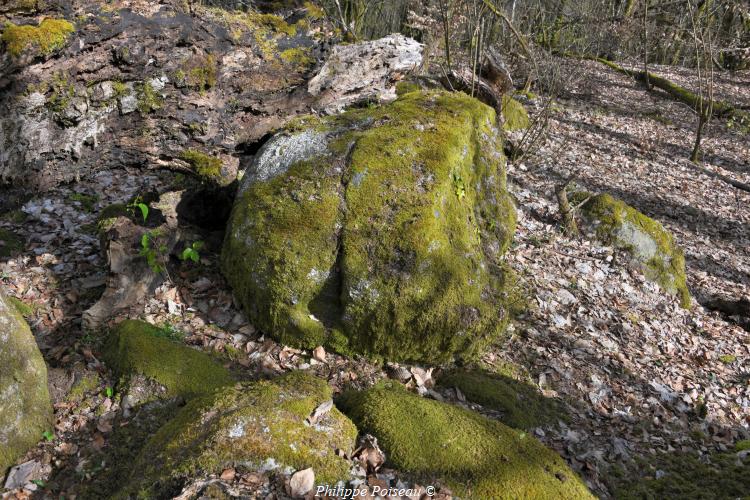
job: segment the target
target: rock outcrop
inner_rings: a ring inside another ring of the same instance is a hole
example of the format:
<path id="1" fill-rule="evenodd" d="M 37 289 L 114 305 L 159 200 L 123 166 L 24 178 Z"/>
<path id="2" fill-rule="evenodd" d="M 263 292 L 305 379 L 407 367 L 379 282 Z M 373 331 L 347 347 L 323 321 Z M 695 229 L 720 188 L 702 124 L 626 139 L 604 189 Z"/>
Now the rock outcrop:
<path id="1" fill-rule="evenodd" d="M 60 0 L 61 9 L 48 8 L 45 2 L 15 1 L 0 17 L 0 51 L 0 182 L 44 188 L 81 178 L 94 170 L 122 167 L 165 168 L 203 176 L 207 167 L 217 183 L 233 181 L 245 153 L 252 154 L 266 136 L 297 114 L 315 109 L 335 109 L 358 100 L 395 98 L 395 82 L 421 61 L 421 44 L 399 35 L 376 41 L 336 48 L 334 58 L 325 64 L 319 76 L 313 78 L 336 39 L 331 37 L 330 28 L 312 6 L 285 11 L 289 17 L 192 5 L 190 11 L 182 8 L 188 2 L 168 2 L 121 9 L 122 1 L 106 5 L 78 0 Z M 40 8 L 39 17 L 21 16 Z M 67 19 L 62 15 L 75 11 L 81 15 Z M 342 64 L 350 65 L 346 71 L 335 73 Z"/>
<path id="2" fill-rule="evenodd" d="M 395 34 L 381 39 L 353 44 L 336 46 L 318 74 L 308 82 L 308 92 L 317 98 L 316 106 L 326 112 L 336 112 L 354 104 L 366 102 L 387 102 L 396 99 L 395 81 L 422 65 L 422 45 L 400 34 Z"/>
<path id="3" fill-rule="evenodd" d="M 431 485 L 437 481 L 446 482 L 453 492 L 462 498 L 516 499 L 521 498 L 594 498 L 583 483 L 556 453 L 546 448 L 532 436 L 457 406 L 424 398 L 409 392 L 396 382 L 387 382 L 362 392 L 345 394 L 339 403 L 362 431 L 374 434 L 383 448 L 391 465 L 421 477 Z"/>
<path id="4" fill-rule="evenodd" d="M 668 293 L 678 297 L 683 308 L 690 308 L 691 298 L 686 282 L 685 261 L 683 253 L 670 233 L 658 222 L 648 217 L 622 201 L 607 194 L 592 195 L 584 192 L 577 192 L 571 198 L 571 203 L 576 204 L 583 203 L 580 210 L 583 217 L 585 231 L 606 243 L 628 252 L 634 262 L 644 273 L 647 278 L 655 282 Z"/>
<path id="5" fill-rule="evenodd" d="M 31 447 L 41 440 L 44 432 L 52 430 L 52 408 L 47 383 L 47 368 L 30 329 L 11 301 L 0 291 L 0 477 L 4 475 L 7 468 Z"/>
<path id="6" fill-rule="evenodd" d="M 515 225 L 515 206 L 506 190 L 504 158 L 494 110 L 463 93 L 434 92 L 408 92 L 391 104 L 376 108 L 352 110 L 334 118 L 298 120 L 264 146 L 245 174 L 226 233 L 222 257 L 223 272 L 253 324 L 287 344 L 308 347 L 324 344 L 342 352 L 360 352 L 396 360 L 444 361 L 454 357 L 470 357 L 500 336 L 509 317 L 504 307 L 509 275 L 503 271 L 502 256 L 510 244 Z"/>

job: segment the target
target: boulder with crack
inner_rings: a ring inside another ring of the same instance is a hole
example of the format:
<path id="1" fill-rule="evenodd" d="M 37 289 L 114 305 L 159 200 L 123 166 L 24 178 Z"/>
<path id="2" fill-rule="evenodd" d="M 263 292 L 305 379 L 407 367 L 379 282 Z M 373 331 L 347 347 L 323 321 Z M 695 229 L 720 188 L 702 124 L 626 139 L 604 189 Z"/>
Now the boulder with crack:
<path id="1" fill-rule="evenodd" d="M 515 207 L 506 189 L 504 155 L 493 109 L 461 93 L 414 91 L 402 95 L 395 102 L 378 108 L 356 109 L 337 116 L 297 121 L 266 144 L 246 173 L 228 225 L 222 255 L 223 272 L 253 324 L 286 344 L 310 348 L 323 344 L 337 351 L 367 353 L 392 359 L 436 363 L 456 357 L 469 358 L 500 337 L 507 322 L 511 281 L 502 260 L 515 228 Z"/>

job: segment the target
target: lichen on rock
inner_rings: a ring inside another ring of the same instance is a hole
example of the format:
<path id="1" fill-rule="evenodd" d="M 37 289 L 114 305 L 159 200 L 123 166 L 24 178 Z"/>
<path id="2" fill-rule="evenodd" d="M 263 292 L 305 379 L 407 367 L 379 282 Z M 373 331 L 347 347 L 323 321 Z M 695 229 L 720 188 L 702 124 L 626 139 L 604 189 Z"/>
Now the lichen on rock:
<path id="1" fill-rule="evenodd" d="M 439 481 L 447 483 L 453 492 L 463 498 L 513 499 L 518 498 L 593 498 L 583 483 L 555 452 L 546 448 L 531 435 L 457 406 L 420 397 L 410 392 L 395 382 L 385 382 L 365 391 L 345 393 L 337 403 L 362 431 L 373 434 L 384 449 L 390 465 L 402 471 L 411 473 L 429 484 Z"/>
<path id="2" fill-rule="evenodd" d="M 585 192 L 576 192 L 571 197 L 571 203 L 578 204 L 585 202 L 581 207 L 581 212 L 589 232 L 605 243 L 627 251 L 643 271 L 647 278 L 657 283 L 667 293 L 678 296 L 682 307 L 689 308 L 691 303 L 690 293 L 687 287 L 684 255 L 671 234 L 657 221 L 648 217 L 634 208 L 608 194 L 593 195 Z"/>
<path id="3" fill-rule="evenodd" d="M 0 476 L 23 454 L 40 440 L 44 432 L 50 430 L 52 425 L 52 408 L 47 383 L 47 368 L 29 326 L 1 290 L 0 292 Z"/>
<path id="4" fill-rule="evenodd" d="M 350 420 L 334 408 L 314 424 L 305 421 L 320 405 L 331 400 L 331 391 L 326 381 L 300 372 L 293 372 L 277 379 L 228 386 L 212 394 L 191 401 L 146 444 L 135 463 L 130 482 L 119 494 L 124 499 L 137 493 L 146 498 L 159 497 L 165 493 L 179 492 L 184 479 L 199 474 L 221 473 L 225 468 L 240 465 L 257 470 L 281 470 L 286 472 L 313 467 L 318 484 L 332 484 L 349 478 L 349 463 L 337 454 L 336 449 L 348 453 L 353 449 L 357 432 Z"/>
<path id="5" fill-rule="evenodd" d="M 509 317 L 504 306 L 509 286 L 500 264 L 515 228 L 515 209 L 505 186 L 504 157 L 493 110 L 464 94 L 439 92 L 409 92 L 388 106 L 354 110 L 285 131 L 264 146 L 245 175 L 229 224 L 222 255 L 223 271 L 243 307 L 257 326 L 285 343 L 309 348 L 323 343 L 341 352 L 354 351 L 396 360 L 444 361 L 454 357 L 470 357 L 500 336 Z"/>
<path id="6" fill-rule="evenodd" d="M 167 339 L 158 327 L 141 321 L 133 320 L 125 320 L 115 328 L 106 350 L 105 359 L 120 380 L 120 390 L 126 392 L 130 379 L 137 376 L 142 376 L 155 382 L 164 388 L 160 396 L 189 398 L 206 393 L 233 382 L 233 378 L 226 369 L 208 354 Z"/>

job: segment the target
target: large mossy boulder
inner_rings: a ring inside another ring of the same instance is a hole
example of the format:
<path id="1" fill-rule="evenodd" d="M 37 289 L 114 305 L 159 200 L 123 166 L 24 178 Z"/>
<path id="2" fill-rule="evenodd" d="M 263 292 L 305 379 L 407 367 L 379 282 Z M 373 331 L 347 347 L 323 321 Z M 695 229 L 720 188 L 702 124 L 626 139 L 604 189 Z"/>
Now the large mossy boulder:
<path id="1" fill-rule="evenodd" d="M 607 194 L 594 195 L 584 192 L 577 192 L 571 198 L 573 205 L 585 202 L 580 208 L 587 231 L 595 234 L 601 241 L 627 251 L 642 270 L 648 279 L 655 282 L 668 293 L 679 297 L 681 307 L 690 308 L 691 299 L 686 281 L 685 262 L 684 255 L 671 233 L 664 228 L 659 222 L 652 219 L 622 201 Z"/>
<path id="2" fill-rule="evenodd" d="M 11 301 L 0 290 L 0 478 L 5 474 L 7 468 L 14 464 L 17 459 L 40 440 L 44 432 L 50 430 L 52 425 L 52 409 L 47 382 L 47 368 L 31 331 L 20 312 L 16 310 Z"/>
<path id="3" fill-rule="evenodd" d="M 408 91 L 388 106 L 351 110 L 339 116 L 296 121 L 264 146 L 246 171 L 229 223 L 222 255 L 222 268 L 237 298 L 256 326 L 287 344 L 308 347 L 324 344 L 341 352 L 357 352 L 400 360 L 439 362 L 455 357 L 470 357 L 501 335 L 508 318 L 505 306 L 508 284 L 501 258 L 509 246 L 515 226 L 515 208 L 506 188 L 504 158 L 494 110 L 463 93 Z"/>
<path id="4" fill-rule="evenodd" d="M 169 339 L 165 330 L 145 322 L 136 320 L 124 320 L 114 330 L 105 351 L 105 359 L 120 381 L 120 391 L 127 393 L 132 399 L 137 398 L 145 402 L 155 396 L 166 398 L 180 397 L 188 398 L 207 393 L 234 381 L 229 371 L 210 355 Z M 143 379 L 153 382 L 159 389 L 148 394 L 136 395 L 135 392 L 143 392 Z"/>
<path id="5" fill-rule="evenodd" d="M 158 498 L 179 493 L 186 479 L 202 474 L 220 474 L 225 468 L 241 466 L 251 470 L 279 470 L 286 472 L 313 467 L 317 484 L 332 484 L 350 478 L 349 463 L 337 453 L 337 449 L 350 454 L 355 444 L 357 430 L 350 420 L 334 407 L 311 422 L 307 420 L 322 404 L 331 403 L 332 392 L 326 381 L 300 372 L 293 372 L 274 380 L 233 385 L 191 401 L 150 439 L 135 462 L 129 484 L 118 494 L 122 499 L 136 494 L 143 498 Z"/>
<path id="6" fill-rule="evenodd" d="M 561 457 L 525 432 L 508 427 L 501 423 L 456 406 L 417 396 L 391 381 L 362 392 L 344 394 L 339 404 L 363 432 L 368 432 L 374 435 L 384 449 L 390 465 L 402 471 L 410 472 L 428 483 L 438 480 L 444 482 L 461 498 L 513 499 L 522 498 L 593 498 L 577 475 L 569 469 Z"/>

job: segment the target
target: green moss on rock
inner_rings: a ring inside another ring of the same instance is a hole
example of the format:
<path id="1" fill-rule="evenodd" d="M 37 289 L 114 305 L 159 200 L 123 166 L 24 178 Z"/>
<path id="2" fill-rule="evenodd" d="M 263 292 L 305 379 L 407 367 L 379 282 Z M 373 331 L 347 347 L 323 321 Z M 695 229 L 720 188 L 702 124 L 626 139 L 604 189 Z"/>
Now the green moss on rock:
<path id="1" fill-rule="evenodd" d="M 518 381 L 512 378 L 482 370 L 464 370 L 456 369 L 442 374 L 437 381 L 440 386 L 458 388 L 466 397 L 470 401 L 501 413 L 500 420 L 508 426 L 523 429 L 529 429 L 566 418 L 561 403 L 553 399 L 544 397 L 535 387 Z"/>
<path id="2" fill-rule="evenodd" d="M 72 402 L 80 402 L 85 399 L 86 396 L 97 389 L 100 383 L 100 376 L 95 372 L 88 372 L 88 371 L 81 374 L 81 376 L 76 380 L 66 398 L 67 401 Z"/>
<path id="3" fill-rule="evenodd" d="M 0 393 L 2 401 L 0 405 L 0 477 L 23 454 L 40 440 L 44 432 L 52 428 L 52 409 L 47 383 L 47 368 L 31 331 L 21 314 L 0 290 Z"/>
<path id="4" fill-rule="evenodd" d="M 134 466 L 130 483 L 119 496 L 126 497 L 136 492 L 147 498 L 160 497 L 166 490 L 179 491 L 183 478 L 192 477 L 200 473 L 219 474 L 224 468 L 242 465 L 252 468 L 295 470 L 313 467 L 318 484 L 332 484 L 349 478 L 349 463 L 337 455 L 336 449 L 349 453 L 354 448 L 357 431 L 351 422 L 334 407 L 316 424 L 309 425 L 304 422 L 319 405 L 330 400 L 332 395 L 326 381 L 300 372 L 293 372 L 274 380 L 240 384 L 227 387 L 207 396 L 191 401 L 146 444 Z"/>
<path id="5" fill-rule="evenodd" d="M 503 130 L 510 131 L 529 128 L 530 124 L 528 113 L 522 104 L 508 95 L 504 95 L 502 99 Z"/>
<path id="6" fill-rule="evenodd" d="M 186 84 L 191 88 L 197 90 L 202 93 L 211 89 L 216 85 L 218 76 L 218 70 L 216 57 L 211 54 L 206 55 L 197 55 L 188 60 L 183 66 L 177 79 L 184 79 Z"/>
<path id="7" fill-rule="evenodd" d="M 137 95 L 137 107 L 142 115 L 146 115 L 160 109 L 163 103 L 163 98 L 150 82 L 146 81 L 139 85 Z"/>
<path id="8" fill-rule="evenodd" d="M 607 194 L 592 195 L 584 192 L 577 192 L 571 198 L 571 203 L 578 204 L 589 198 L 581 208 L 584 219 L 592 226 L 597 238 L 608 244 L 628 251 L 636 262 L 638 262 L 647 278 L 657 283 L 667 292 L 678 296 L 682 307 L 689 308 L 691 300 L 689 291 L 687 287 L 684 255 L 671 234 L 657 221 L 648 217 L 622 201 Z"/>
<path id="9" fill-rule="evenodd" d="M 18 57 L 25 53 L 33 52 L 34 54 L 47 55 L 65 46 L 69 37 L 75 30 L 74 26 L 68 21 L 60 19 L 45 18 L 38 26 L 6 24 L 0 38 L 4 44 L 7 51 L 12 57 Z"/>
<path id="10" fill-rule="evenodd" d="M 125 385 L 129 378 L 136 375 L 141 375 L 153 380 L 166 388 L 165 397 L 191 397 L 210 392 L 220 387 L 231 383 L 233 379 L 225 368 L 209 355 L 165 338 L 159 328 L 142 321 L 126 320 L 119 324 L 113 332 L 106 353 L 106 361 Z"/>
<path id="11" fill-rule="evenodd" d="M 524 432 L 512 429 L 498 422 L 456 406 L 420 397 L 407 391 L 398 384 L 389 381 L 362 392 L 345 394 L 339 404 L 359 427 L 361 432 L 368 432 L 377 437 L 388 458 L 388 463 L 397 469 L 415 474 L 431 485 L 436 479 L 447 483 L 453 492 L 463 498 L 515 499 L 520 498 L 593 498 L 577 475 L 569 469 L 561 457 Z"/>
<path id="12" fill-rule="evenodd" d="M 215 179 L 221 176 L 222 162 L 220 158 L 211 156 L 199 151 L 190 149 L 184 151 L 180 154 L 180 158 L 189 164 L 196 173 L 198 175 L 202 178 L 209 179 Z"/>
<path id="13" fill-rule="evenodd" d="M 9 303 L 14 306 L 17 311 L 25 318 L 31 317 L 35 313 L 36 308 L 27 304 L 21 300 L 15 297 L 9 296 L 6 298 Z"/>
<path id="14" fill-rule="evenodd" d="M 285 343 L 306 347 L 324 344 L 343 352 L 354 351 L 391 359 L 441 362 L 456 356 L 469 358 L 500 337 L 509 317 L 505 306 L 508 286 L 501 265 L 515 227 L 515 209 L 505 186 L 504 156 L 493 109 L 464 94 L 440 92 L 411 92 L 387 106 L 354 110 L 276 135 L 247 171 L 230 219 L 222 256 L 222 268 L 241 304 L 257 326 Z"/>

